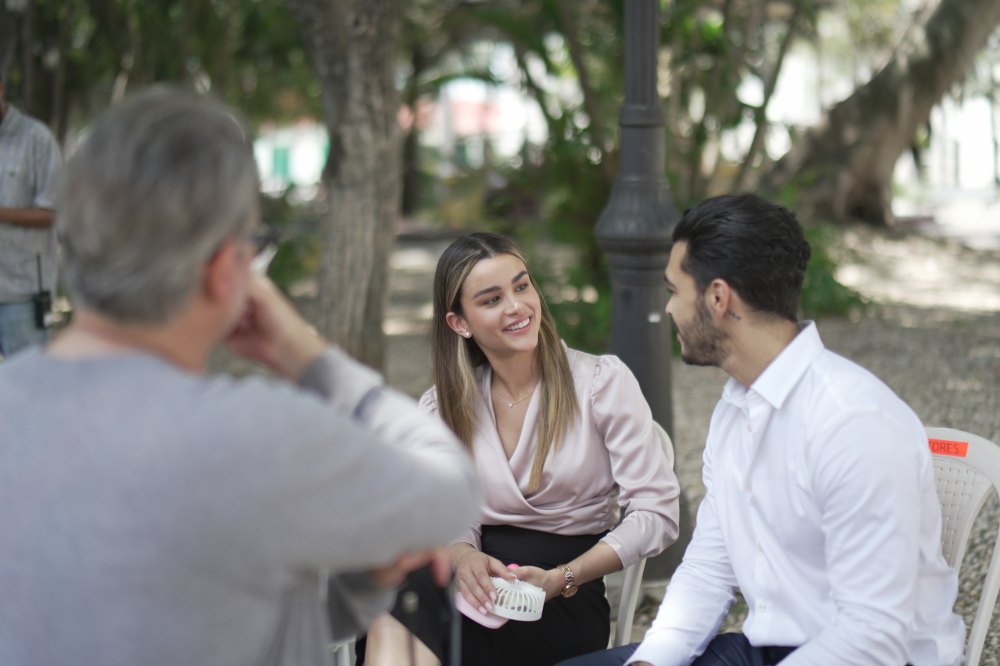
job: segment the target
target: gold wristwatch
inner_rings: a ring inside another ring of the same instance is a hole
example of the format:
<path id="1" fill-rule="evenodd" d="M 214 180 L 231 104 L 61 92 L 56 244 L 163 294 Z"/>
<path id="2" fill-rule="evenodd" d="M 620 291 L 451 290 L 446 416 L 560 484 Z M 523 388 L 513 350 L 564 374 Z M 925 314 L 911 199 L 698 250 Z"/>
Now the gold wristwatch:
<path id="1" fill-rule="evenodd" d="M 562 597 L 569 598 L 576 594 L 578 588 L 574 573 L 567 564 L 562 564 L 557 566 L 563 573 L 565 583 L 560 593 Z"/>

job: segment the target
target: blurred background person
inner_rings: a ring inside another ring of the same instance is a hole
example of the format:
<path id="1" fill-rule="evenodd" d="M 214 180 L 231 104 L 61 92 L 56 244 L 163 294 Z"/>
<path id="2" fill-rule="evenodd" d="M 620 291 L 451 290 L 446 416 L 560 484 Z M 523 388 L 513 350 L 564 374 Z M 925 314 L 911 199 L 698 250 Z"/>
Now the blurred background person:
<path id="1" fill-rule="evenodd" d="M 44 342 L 47 336 L 42 318 L 55 290 L 57 257 L 55 235 L 53 227 L 54 213 L 53 191 L 56 174 L 61 162 L 59 147 L 53 135 L 43 123 L 25 114 L 6 101 L 4 83 L 0 79 L 0 356 L 7 357 L 25 347 Z"/>

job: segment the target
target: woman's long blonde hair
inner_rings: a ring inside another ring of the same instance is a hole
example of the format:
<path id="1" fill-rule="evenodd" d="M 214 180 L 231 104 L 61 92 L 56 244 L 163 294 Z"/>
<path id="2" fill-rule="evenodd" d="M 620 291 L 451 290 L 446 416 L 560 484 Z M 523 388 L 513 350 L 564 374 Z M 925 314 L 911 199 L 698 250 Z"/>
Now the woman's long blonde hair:
<path id="1" fill-rule="evenodd" d="M 505 254 L 513 256 L 526 265 L 523 254 L 513 241 L 493 233 L 474 233 L 455 241 L 445 250 L 438 262 L 434 278 L 432 339 L 433 355 L 433 376 L 440 416 L 471 451 L 476 418 L 475 403 L 479 396 L 474 369 L 489 362 L 475 340 L 458 336 L 447 324 L 446 316 L 450 311 L 462 317 L 461 292 L 466 278 L 479 261 Z M 537 447 L 529 481 L 529 489 L 535 490 L 539 485 L 544 464 L 551 449 L 558 446 L 578 412 L 574 383 L 565 350 L 556 331 L 553 319 L 537 284 L 529 272 L 529 278 L 540 300 L 539 337 L 536 355 L 541 381 L 540 407 L 537 434 Z"/>

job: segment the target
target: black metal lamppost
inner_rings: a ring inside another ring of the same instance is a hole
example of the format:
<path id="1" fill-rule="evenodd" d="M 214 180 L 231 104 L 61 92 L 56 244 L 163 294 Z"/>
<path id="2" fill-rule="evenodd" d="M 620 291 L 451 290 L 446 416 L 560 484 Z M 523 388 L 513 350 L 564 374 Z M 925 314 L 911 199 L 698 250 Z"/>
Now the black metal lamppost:
<path id="1" fill-rule="evenodd" d="M 659 31 L 659 0 L 625 0 L 625 99 L 620 118 L 620 167 L 610 198 L 596 225 L 596 239 L 608 257 L 612 286 L 612 351 L 626 363 L 636 376 L 656 420 L 673 436 L 673 425 L 670 374 L 671 343 L 670 324 L 664 312 L 667 294 L 663 277 L 671 245 L 670 236 L 678 216 L 673 204 L 664 171 L 665 146 L 663 117 L 657 92 L 657 74 Z"/>
<path id="2" fill-rule="evenodd" d="M 659 0 L 625 0 L 624 48 L 625 52 L 625 99 L 620 118 L 620 165 L 610 198 L 596 225 L 597 242 L 607 255 L 612 283 L 612 352 L 619 356 L 634 373 L 655 419 L 674 438 L 671 387 L 671 324 L 664 312 L 667 296 L 663 275 L 669 256 L 672 229 L 678 218 L 665 175 L 665 141 L 663 116 L 657 92 L 659 29 Z M 680 503 L 681 532 L 677 543 L 647 564 L 646 577 L 658 580 L 670 575 L 678 564 L 689 541 L 692 529 L 686 500 L 682 492 Z"/>

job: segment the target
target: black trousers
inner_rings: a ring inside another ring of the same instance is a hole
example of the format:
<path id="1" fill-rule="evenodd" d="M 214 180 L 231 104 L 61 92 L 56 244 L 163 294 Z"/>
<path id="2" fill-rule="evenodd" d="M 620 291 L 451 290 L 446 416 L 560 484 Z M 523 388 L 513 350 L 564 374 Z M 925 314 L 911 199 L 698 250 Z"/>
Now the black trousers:
<path id="1" fill-rule="evenodd" d="M 797 647 L 783 646 L 752 646 L 743 633 L 724 633 L 718 635 L 711 641 L 702 655 L 693 661 L 692 666 L 775 666 L 795 651 Z M 604 650 L 568 660 L 556 666 L 623 666 L 638 648 L 639 642 L 608 650 Z"/>
<path id="2" fill-rule="evenodd" d="M 489 629 L 462 615 L 461 649 L 463 666 L 550 666 L 561 660 L 603 648 L 607 645 L 610 633 L 610 608 L 605 595 L 603 579 L 582 584 L 576 595 L 568 599 L 557 597 L 545 604 L 541 618 L 533 622 L 510 621 L 497 629 Z M 482 526 L 482 551 L 504 562 L 549 569 L 573 559 L 594 546 L 603 535 L 564 536 L 509 526 Z M 427 569 L 412 573 L 401 589 L 391 614 L 411 631 L 445 664 L 452 647 L 449 643 L 449 622 L 454 609 L 444 590 L 434 584 Z M 419 601 L 417 613 L 406 614 L 399 599 L 408 591 L 415 592 Z M 358 665 L 363 664 L 365 647 L 363 638 L 357 642 Z"/>
<path id="3" fill-rule="evenodd" d="M 717 636 L 710 642 L 704 653 L 693 662 L 691 666 L 774 666 L 794 651 L 795 647 L 771 646 L 753 647 L 742 633 L 725 633 Z M 635 643 L 569 660 L 558 666 L 621 666 L 629 659 L 638 647 L 639 643 Z"/>

